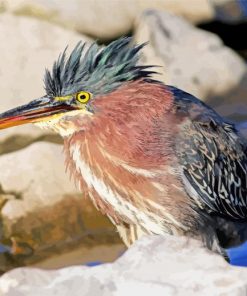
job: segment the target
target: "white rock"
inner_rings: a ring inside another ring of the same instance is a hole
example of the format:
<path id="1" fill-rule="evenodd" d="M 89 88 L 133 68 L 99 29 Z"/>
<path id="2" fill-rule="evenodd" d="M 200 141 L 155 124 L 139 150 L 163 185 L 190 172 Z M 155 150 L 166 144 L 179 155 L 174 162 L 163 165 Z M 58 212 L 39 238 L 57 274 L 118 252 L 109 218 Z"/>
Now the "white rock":
<path id="1" fill-rule="evenodd" d="M 73 183 L 65 173 L 64 162 L 61 145 L 40 142 L 31 145 L 25 149 L 20 150 L 14 153 L 7 154 L 0 157 L 0 162 L 1 172 L 0 176 L 2 188 L 4 192 L 9 192 L 13 191 L 22 195 L 22 199 L 10 200 L 2 209 L 2 213 L 3 217 L 7 216 L 10 219 L 17 219 L 22 216 L 24 216 L 29 212 L 34 212 L 40 209 L 48 206 L 52 206 L 60 201 L 67 196 L 78 193 Z"/>
<path id="2" fill-rule="evenodd" d="M 202 100 L 209 97 L 222 95 L 237 86 L 246 73 L 247 70 L 245 62 L 235 53 L 229 48 L 223 45 L 221 40 L 215 35 L 194 27 L 182 18 L 163 12 L 153 11 L 151 10 L 144 13 L 140 19 L 136 22 L 135 40 L 139 43 L 149 41 L 148 45 L 144 50 L 143 62 L 147 64 L 160 65 L 163 67 L 156 70 L 163 75 L 156 75 L 157 78 L 169 84 L 176 86 L 197 96 Z"/>
<path id="3" fill-rule="evenodd" d="M 213 18 L 214 12 L 209 0 L 190 0 L 189 6 L 187 1 L 175 0 L 103 0 L 96 0 L 92 1 L 84 0 L 72 0 L 68 1 L 52 0 L 1 0 L 0 2 L 7 10 L 17 14 L 32 15 L 53 21 L 65 26 L 76 29 L 81 32 L 99 38 L 114 38 L 128 33 L 132 29 L 134 20 L 146 9 L 155 9 L 163 11 L 169 11 L 182 16 L 193 22 L 199 22 L 208 20 Z"/>
<path id="4" fill-rule="evenodd" d="M 241 268 L 233 267 L 226 263 L 223 258 L 203 248 L 199 242 L 182 237 L 168 236 L 162 237 L 146 237 L 136 243 L 120 258 L 115 262 L 111 264 L 106 264 L 96 267 L 86 267 L 74 266 L 57 270 L 49 271 L 30 268 L 22 268 L 11 271 L 3 275 L 0 279 L 0 291 L 3 295 L 10 296 L 51 296 L 56 295 L 63 296 L 67 295 L 80 296 L 88 295 L 92 296 L 97 295 L 107 296 L 142 295 L 150 295 L 182 296 L 187 295 L 194 296 L 198 295 L 203 296 L 213 295 L 236 296 L 245 295 L 247 287 L 247 269 Z"/>

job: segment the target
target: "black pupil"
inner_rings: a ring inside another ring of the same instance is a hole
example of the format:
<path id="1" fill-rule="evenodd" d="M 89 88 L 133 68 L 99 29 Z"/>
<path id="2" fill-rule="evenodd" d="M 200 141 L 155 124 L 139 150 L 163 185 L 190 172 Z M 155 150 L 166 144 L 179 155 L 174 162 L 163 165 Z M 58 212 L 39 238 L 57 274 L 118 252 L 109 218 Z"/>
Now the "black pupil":
<path id="1" fill-rule="evenodd" d="M 83 100 L 87 97 L 85 96 L 87 95 L 83 94 L 81 96 L 80 94 L 80 99 Z"/>

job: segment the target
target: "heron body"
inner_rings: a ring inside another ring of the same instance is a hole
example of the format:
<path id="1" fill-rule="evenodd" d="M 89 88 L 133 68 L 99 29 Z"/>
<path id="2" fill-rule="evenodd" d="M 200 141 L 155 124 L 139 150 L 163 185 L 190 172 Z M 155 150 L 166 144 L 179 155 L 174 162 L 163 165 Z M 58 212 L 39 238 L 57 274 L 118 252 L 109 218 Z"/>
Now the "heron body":
<path id="1" fill-rule="evenodd" d="M 173 111 L 172 93 L 162 85 L 146 83 L 142 81 L 129 83 L 113 92 L 105 98 L 103 97 L 93 103 L 93 109 L 97 109 L 100 114 L 95 121 L 89 114 L 82 124 L 87 127 L 65 138 L 65 150 L 67 167 L 83 192 L 88 192 L 96 207 L 106 214 L 121 231 L 127 245 L 136 238 L 126 236 L 123 232 L 124 227 L 139 227 L 135 230 L 136 236 L 146 233 L 152 233 L 161 234 L 165 232 L 174 233 L 181 233 L 189 229 L 188 222 L 192 226 L 192 217 L 188 219 L 190 211 L 190 201 L 183 189 L 181 182 L 178 177 L 179 173 L 173 147 L 173 136 L 179 131 Z M 82 122 L 79 115 L 74 120 Z M 108 104 L 103 104 L 107 98 Z M 181 208 L 175 206 L 179 203 Z"/>
<path id="2" fill-rule="evenodd" d="M 238 245 L 247 239 L 246 229 L 247 215 L 247 167 L 246 142 L 233 125 L 223 120 L 215 111 L 199 100 L 186 92 L 152 79 L 151 66 L 138 66 L 138 53 L 144 45 L 130 46 L 130 38 L 122 38 L 101 49 L 95 44 L 88 49 L 82 59 L 83 47 L 79 43 L 67 60 L 65 51 L 55 63 L 51 72 L 47 71 L 45 77 L 46 95 L 28 104 L 3 113 L 0 117 L 0 129 L 30 121 L 44 128 L 49 128 L 63 135 L 66 168 L 81 191 L 87 194 L 97 208 L 114 223 L 127 247 L 142 235 L 168 233 L 202 238 L 209 248 L 221 252 L 222 247 Z"/>

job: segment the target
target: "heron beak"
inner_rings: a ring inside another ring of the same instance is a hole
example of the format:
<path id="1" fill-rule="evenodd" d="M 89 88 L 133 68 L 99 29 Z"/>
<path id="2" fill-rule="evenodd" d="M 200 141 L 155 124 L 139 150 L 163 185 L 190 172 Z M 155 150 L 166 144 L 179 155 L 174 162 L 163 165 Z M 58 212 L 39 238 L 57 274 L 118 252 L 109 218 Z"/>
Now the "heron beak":
<path id="1" fill-rule="evenodd" d="M 38 99 L 34 100 L 29 103 L 15 108 L 7 111 L 1 114 L 0 115 L 0 129 L 3 129 L 23 124 L 30 123 L 38 122 L 45 119 L 49 120 L 50 117 L 70 111 L 75 110 L 75 108 L 64 101 L 65 102 L 58 102 L 53 100 L 55 99 L 45 96 Z"/>

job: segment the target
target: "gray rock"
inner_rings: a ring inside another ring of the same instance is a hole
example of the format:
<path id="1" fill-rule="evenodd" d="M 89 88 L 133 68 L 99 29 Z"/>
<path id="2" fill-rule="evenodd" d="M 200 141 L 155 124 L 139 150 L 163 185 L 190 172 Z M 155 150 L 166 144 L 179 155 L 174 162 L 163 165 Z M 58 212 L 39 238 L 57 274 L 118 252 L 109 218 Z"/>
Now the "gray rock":
<path id="1" fill-rule="evenodd" d="M 247 120 L 247 107 L 246 103 L 247 85 L 247 73 L 246 73 L 241 80 L 241 82 L 234 88 L 229 92 L 226 94 L 222 96 L 213 97 L 208 100 L 208 103 L 212 106 L 222 115 L 235 122 L 242 122 Z M 246 129 L 246 122 L 245 125 L 244 129 Z"/>
<path id="2" fill-rule="evenodd" d="M 197 295 L 206 296 L 210 295 L 239 296 L 245 295 L 247 287 L 247 269 L 234 267 L 225 262 L 223 258 L 203 248 L 199 242 L 182 237 L 168 236 L 162 237 L 144 237 L 133 245 L 125 254 L 112 264 L 106 264 L 96 267 L 85 267 L 73 266 L 57 270 L 49 271 L 37 269 L 23 268 L 17 269 L 7 273 L 0 278 L 0 290 L 3 295 L 10 296 L 39 296 L 43 295 L 50 296 L 56 295 L 63 296 L 71 295 L 75 296 L 92 295 L 112 296 L 129 295 L 161 295 L 172 296 Z"/>
<path id="3" fill-rule="evenodd" d="M 148 45 L 144 50 L 143 62 L 147 64 L 159 65 L 163 66 L 157 70 L 162 74 L 155 76 L 168 84 L 174 85 L 193 94 L 201 99 L 207 99 L 214 96 L 221 96 L 236 87 L 244 76 L 247 70 L 245 62 L 235 53 L 229 48 L 223 45 L 222 41 L 214 34 L 198 29 L 194 27 L 182 18 L 163 12 L 153 11 L 151 10 L 144 13 L 136 23 L 135 40 L 139 43 L 149 41 Z"/>
<path id="4" fill-rule="evenodd" d="M 146 9 L 155 9 L 163 11 L 169 11 L 183 16 L 192 22 L 199 22 L 208 20 L 214 18 L 214 11 L 209 0 L 190 0 L 189 6 L 186 1 L 174 0 L 123 0 L 97 0 L 93 1 L 83 0 L 72 0 L 68 1 L 52 0 L 1 0 L 0 3 L 5 9 L 19 15 L 30 15 L 58 23 L 63 26 L 71 28 L 88 35 L 103 39 L 112 39 L 128 33 L 133 27 L 134 20 Z"/>

